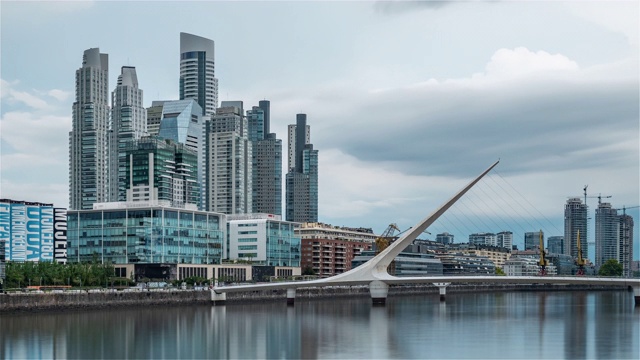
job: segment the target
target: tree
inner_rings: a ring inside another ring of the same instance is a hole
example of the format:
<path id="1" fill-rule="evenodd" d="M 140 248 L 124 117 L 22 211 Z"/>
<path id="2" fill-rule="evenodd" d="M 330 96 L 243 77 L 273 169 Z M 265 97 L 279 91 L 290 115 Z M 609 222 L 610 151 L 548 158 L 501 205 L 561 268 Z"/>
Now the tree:
<path id="1" fill-rule="evenodd" d="M 495 270 L 495 274 L 501 276 L 506 276 L 506 275 L 502 268 L 496 267 Z"/>
<path id="2" fill-rule="evenodd" d="M 623 268 L 622 266 L 617 260 L 613 259 L 608 259 L 600 268 L 598 274 L 600 276 L 611 276 L 618 277 L 622 276 Z"/>
<path id="3" fill-rule="evenodd" d="M 316 274 L 312 267 L 308 266 L 306 266 L 303 270 L 301 275 L 316 275 Z"/>

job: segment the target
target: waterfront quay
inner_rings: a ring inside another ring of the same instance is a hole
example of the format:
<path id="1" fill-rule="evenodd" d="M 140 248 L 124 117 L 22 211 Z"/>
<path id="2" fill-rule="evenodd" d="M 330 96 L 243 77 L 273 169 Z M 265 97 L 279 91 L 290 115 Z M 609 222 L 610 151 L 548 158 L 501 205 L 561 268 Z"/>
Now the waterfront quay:
<path id="1" fill-rule="evenodd" d="M 44 312 L 85 309 L 112 308 L 121 308 L 168 305 L 177 306 L 216 305 L 212 298 L 212 291 L 205 287 L 193 289 L 159 288 L 98 289 L 82 290 L 72 290 L 49 292 L 30 292 L 14 291 L 0 294 L 0 313 L 31 312 Z M 467 293 L 492 292 L 550 292 L 573 291 L 627 291 L 625 286 L 533 284 L 454 284 L 448 288 L 450 296 Z M 297 301 L 309 301 L 332 298 L 369 297 L 369 288 L 365 286 L 333 286 L 320 288 L 298 288 L 296 294 Z M 284 302 L 287 293 L 286 289 L 272 289 L 229 293 L 225 304 L 231 306 L 239 304 L 261 302 Z M 439 291 L 437 286 L 422 284 L 390 285 L 389 292 L 390 297 L 414 295 L 423 295 L 436 298 Z"/>

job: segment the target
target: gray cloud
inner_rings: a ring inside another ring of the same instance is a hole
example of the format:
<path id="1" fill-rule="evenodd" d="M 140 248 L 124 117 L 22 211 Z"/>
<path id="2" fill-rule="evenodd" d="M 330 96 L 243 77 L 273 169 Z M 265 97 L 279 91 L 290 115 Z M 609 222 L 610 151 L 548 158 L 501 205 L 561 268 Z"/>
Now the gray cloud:
<path id="1" fill-rule="evenodd" d="M 392 15 L 426 9 L 436 10 L 450 5 L 456 2 L 454 1 L 378 1 L 374 3 L 374 9 L 379 12 L 386 14 Z"/>

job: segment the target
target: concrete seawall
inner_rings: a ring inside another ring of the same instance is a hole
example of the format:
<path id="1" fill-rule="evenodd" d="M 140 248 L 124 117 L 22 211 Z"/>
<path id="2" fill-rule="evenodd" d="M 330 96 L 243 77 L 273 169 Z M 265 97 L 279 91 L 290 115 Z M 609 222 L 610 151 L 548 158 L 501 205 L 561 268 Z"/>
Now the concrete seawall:
<path id="1" fill-rule="evenodd" d="M 90 309 L 112 307 L 132 307 L 158 305 L 206 305 L 211 304 L 211 291 L 177 290 L 165 290 L 159 289 L 146 291 L 102 291 L 58 293 L 24 293 L 0 294 L 0 313 L 44 311 L 56 311 L 68 309 Z M 447 293 L 454 297 L 456 293 L 485 292 L 522 291 L 621 291 L 628 290 L 623 286 L 553 285 L 549 284 L 521 285 L 512 284 L 492 285 L 462 285 L 452 284 L 447 289 Z M 369 297 L 369 290 L 367 286 L 351 287 L 301 288 L 296 291 L 296 299 L 301 300 L 353 297 Z M 227 305 L 269 301 L 286 301 L 286 290 L 270 290 L 233 293 L 227 293 Z M 438 294 L 438 288 L 431 285 L 409 285 L 407 286 L 390 286 L 389 291 L 390 297 L 397 296 L 423 294 Z"/>

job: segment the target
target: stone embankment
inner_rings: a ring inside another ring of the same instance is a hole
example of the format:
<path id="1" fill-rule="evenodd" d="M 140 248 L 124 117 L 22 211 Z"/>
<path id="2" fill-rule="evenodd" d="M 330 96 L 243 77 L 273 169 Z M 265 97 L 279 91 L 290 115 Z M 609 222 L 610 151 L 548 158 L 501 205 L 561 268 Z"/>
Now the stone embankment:
<path id="1" fill-rule="evenodd" d="M 29 311 L 55 311 L 69 309 L 87 309 L 113 307 L 126 307 L 160 305 L 206 305 L 211 303 L 211 293 L 207 290 L 149 289 L 127 289 L 118 291 L 112 290 L 79 290 L 56 293 L 16 293 L 0 294 L 0 313 Z M 558 285 L 546 284 L 523 285 L 514 284 L 486 285 L 479 284 L 473 285 L 464 285 L 452 284 L 447 289 L 447 294 L 507 291 L 623 291 L 627 289 L 623 286 Z M 335 286 L 323 288 L 299 288 L 296 292 L 296 300 L 307 300 L 346 297 L 369 297 L 369 289 L 365 286 Z M 286 301 L 286 290 L 269 290 L 232 293 L 227 293 L 227 305 L 255 302 L 274 301 Z M 438 288 L 431 285 L 392 285 L 389 289 L 389 297 L 406 295 L 427 294 L 438 294 Z"/>

